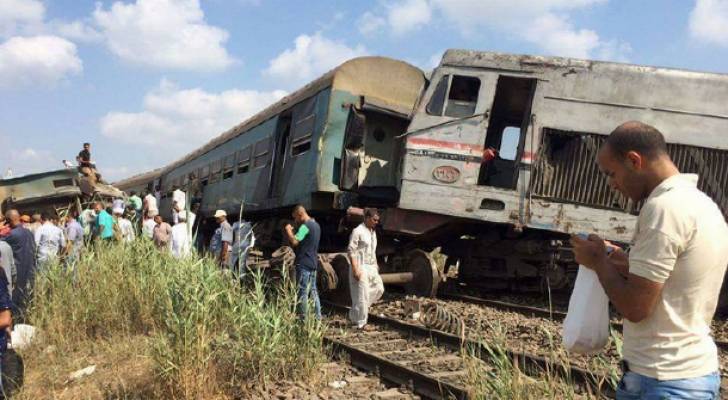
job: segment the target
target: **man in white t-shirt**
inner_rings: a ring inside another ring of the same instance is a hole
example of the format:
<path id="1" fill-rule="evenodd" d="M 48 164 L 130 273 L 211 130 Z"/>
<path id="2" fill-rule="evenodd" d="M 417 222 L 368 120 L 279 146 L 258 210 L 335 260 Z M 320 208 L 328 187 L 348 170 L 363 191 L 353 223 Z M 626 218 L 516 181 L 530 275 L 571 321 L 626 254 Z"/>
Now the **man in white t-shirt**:
<path id="1" fill-rule="evenodd" d="M 147 193 L 143 200 L 143 205 L 144 215 L 149 216 L 147 217 L 152 218 L 159 213 L 157 204 L 157 200 L 155 196 L 151 193 Z"/>
<path id="2" fill-rule="evenodd" d="M 150 213 L 146 213 L 142 225 L 142 237 L 152 240 L 153 238 L 154 229 L 156 225 L 154 218 L 157 215 L 150 215 Z"/>
<path id="3" fill-rule="evenodd" d="M 608 178 L 609 185 L 637 203 L 643 201 L 629 255 L 619 249 L 606 256 L 606 242 L 592 234 L 587 240 L 571 237 L 577 262 L 595 271 L 611 302 L 624 318 L 623 340 L 624 374 L 617 390 L 617 399 L 718 399 L 720 380 L 717 348 L 710 334 L 710 328 L 728 262 L 728 225 L 715 202 L 697 188 L 698 176 L 680 173 L 669 157 L 663 136 L 656 128 L 639 122 L 627 122 L 616 128 L 599 151 L 597 162 L 601 170 Z"/>

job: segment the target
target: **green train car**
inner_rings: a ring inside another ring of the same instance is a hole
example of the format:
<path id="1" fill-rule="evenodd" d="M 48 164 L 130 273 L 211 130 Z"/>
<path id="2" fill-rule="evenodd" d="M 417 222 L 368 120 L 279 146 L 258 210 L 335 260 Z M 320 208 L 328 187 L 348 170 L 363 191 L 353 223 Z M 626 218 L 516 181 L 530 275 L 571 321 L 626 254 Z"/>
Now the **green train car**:
<path id="1" fill-rule="evenodd" d="M 337 226 L 346 209 L 365 197 L 369 203 L 385 206 L 395 206 L 398 198 L 399 156 L 403 145 L 397 137 L 405 132 L 416 103 L 426 81 L 423 71 L 404 62 L 382 57 L 362 57 L 349 60 L 189 154 L 162 169 L 115 183 L 122 190 L 150 191 L 160 190 L 160 213 L 168 218 L 171 212 L 171 192 L 178 187 L 201 195 L 192 201 L 199 203 L 198 215 L 211 226 L 209 219 L 216 209 L 223 209 L 230 215 L 237 215 L 243 210 L 246 219 L 259 223 L 256 230 L 259 245 L 273 249 L 281 244 L 280 231 L 281 220 L 290 218 L 290 206 L 302 203 L 324 226 L 324 242 L 333 245 Z M 202 234 L 207 235 L 209 230 L 202 226 Z M 354 175 L 341 172 L 356 171 Z M 361 168 L 350 168 L 354 163 Z"/>

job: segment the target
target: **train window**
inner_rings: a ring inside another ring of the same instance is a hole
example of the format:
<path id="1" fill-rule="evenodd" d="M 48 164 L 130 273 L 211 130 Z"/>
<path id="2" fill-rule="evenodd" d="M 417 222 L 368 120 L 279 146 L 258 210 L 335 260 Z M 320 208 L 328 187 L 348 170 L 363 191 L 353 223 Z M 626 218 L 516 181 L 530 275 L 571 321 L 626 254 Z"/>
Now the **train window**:
<path id="1" fill-rule="evenodd" d="M 235 154 L 230 154 L 232 155 L 227 156 L 224 158 L 223 167 L 222 178 L 223 180 L 227 179 L 232 178 L 234 172 L 235 160 Z"/>
<path id="2" fill-rule="evenodd" d="M 222 164 L 222 160 L 217 160 L 211 164 L 210 170 L 210 174 L 209 183 L 214 183 L 219 181 L 221 177 Z"/>
<path id="3" fill-rule="evenodd" d="M 200 182 L 202 186 L 206 186 L 208 184 L 209 180 L 209 166 L 205 166 L 198 169 L 198 175 L 200 179 Z"/>
<path id="4" fill-rule="evenodd" d="M 292 156 L 296 156 L 304 153 L 310 149 L 311 145 L 311 135 L 306 136 L 308 137 L 303 138 L 292 143 Z"/>
<path id="5" fill-rule="evenodd" d="M 372 134 L 373 138 L 378 142 L 382 142 L 384 141 L 386 137 L 386 133 L 382 127 L 379 127 L 375 128 Z"/>
<path id="6" fill-rule="evenodd" d="M 311 149 L 311 141 L 314 133 L 316 117 L 315 112 L 316 97 L 312 97 L 296 105 L 293 111 L 293 117 L 294 123 L 292 127 L 291 156 L 297 156 L 306 152 Z"/>
<path id="7" fill-rule="evenodd" d="M 254 168 L 261 168 L 267 165 L 270 154 L 270 149 L 269 138 L 265 138 L 256 142 L 254 152 Z"/>
<path id="8" fill-rule="evenodd" d="M 249 171 L 251 154 L 253 148 L 249 145 L 242 150 L 238 151 L 238 156 L 237 173 L 240 174 L 245 173 Z"/>
<path id="9" fill-rule="evenodd" d="M 500 149 L 498 154 L 501 159 L 509 160 L 511 161 L 516 159 L 517 151 L 520 139 L 520 128 L 515 126 L 508 126 L 503 129 L 502 133 Z"/>
<path id="10" fill-rule="evenodd" d="M 426 110 L 427 114 L 439 116 L 442 115 L 445 100 L 450 76 L 445 74 L 440 80 L 433 92 L 430 100 L 427 105 Z"/>
<path id="11" fill-rule="evenodd" d="M 68 179 L 63 179 L 53 180 L 53 184 L 55 188 L 69 186 L 73 186 L 74 182 L 72 178 L 66 178 Z"/>
<path id="12" fill-rule="evenodd" d="M 479 78 L 455 75 L 452 79 L 445 111 L 445 116 L 456 117 L 465 117 L 473 115 L 475 112 L 481 83 Z"/>

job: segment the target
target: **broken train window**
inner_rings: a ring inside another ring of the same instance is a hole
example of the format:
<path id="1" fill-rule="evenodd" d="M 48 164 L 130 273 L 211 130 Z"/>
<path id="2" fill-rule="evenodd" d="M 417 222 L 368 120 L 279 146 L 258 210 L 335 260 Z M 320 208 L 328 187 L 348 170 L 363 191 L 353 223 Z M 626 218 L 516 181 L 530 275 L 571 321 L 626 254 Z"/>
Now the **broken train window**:
<path id="1" fill-rule="evenodd" d="M 443 109 L 445 116 L 459 118 L 471 116 L 475 113 L 481 83 L 479 78 L 459 75 L 446 75 L 441 78 L 432 94 L 431 98 L 427 105 L 426 110 L 429 115 L 443 115 Z"/>

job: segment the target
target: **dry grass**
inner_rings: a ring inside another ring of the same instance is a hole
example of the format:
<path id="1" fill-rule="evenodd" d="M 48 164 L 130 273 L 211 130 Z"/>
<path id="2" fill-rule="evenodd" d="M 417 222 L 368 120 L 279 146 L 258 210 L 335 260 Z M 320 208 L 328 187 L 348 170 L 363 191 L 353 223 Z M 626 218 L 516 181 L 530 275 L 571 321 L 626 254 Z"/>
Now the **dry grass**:
<path id="1" fill-rule="evenodd" d="M 295 297 L 290 290 L 266 287 L 261 276 L 255 277 L 244 288 L 227 274 L 221 273 L 213 261 L 194 256 L 184 260 L 176 260 L 155 250 L 148 242 L 140 242 L 129 245 L 111 245 L 89 251 L 79 263 L 77 281 L 59 266 L 53 267 L 38 276 L 35 294 L 29 314 L 30 323 L 38 327 L 40 334 L 34 345 L 23 353 L 27 372 L 26 383 L 18 398 L 26 399 L 49 398 L 171 398 L 188 399 L 241 397 L 245 387 L 304 377 L 313 373 L 324 358 L 322 339 L 323 327 L 313 321 L 303 325 L 295 316 Z M 76 382 L 66 382 L 69 373 L 92 364 L 98 365 L 95 373 Z"/>

